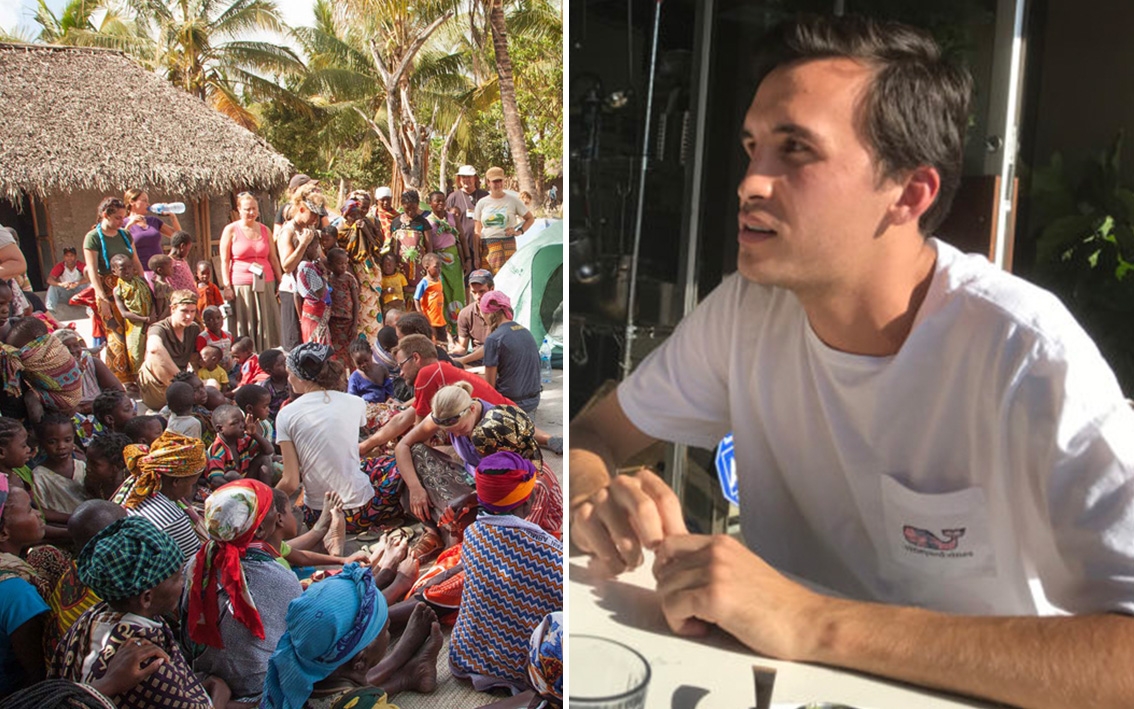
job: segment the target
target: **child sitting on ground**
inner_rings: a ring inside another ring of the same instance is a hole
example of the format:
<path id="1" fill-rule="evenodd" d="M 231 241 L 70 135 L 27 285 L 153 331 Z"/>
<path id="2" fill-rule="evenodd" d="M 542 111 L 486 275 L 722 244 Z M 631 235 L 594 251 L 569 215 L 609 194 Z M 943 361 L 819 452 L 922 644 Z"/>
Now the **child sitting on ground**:
<path id="1" fill-rule="evenodd" d="M 199 421 L 202 427 L 200 439 L 207 447 L 212 443 L 216 436 L 216 432 L 212 422 L 212 412 L 216 407 L 225 404 L 224 396 L 214 389 L 207 388 L 194 372 L 180 372 L 174 376 L 173 382 L 182 382 L 191 386 L 193 390 L 193 407 L 190 414 Z M 164 415 L 173 415 L 167 406 L 160 413 Z M 220 401 L 213 400 L 211 395 L 215 395 Z"/>
<path id="2" fill-rule="evenodd" d="M 74 428 L 70 418 L 58 412 L 48 412 L 35 428 L 39 449 L 46 457 L 32 472 L 34 492 L 33 497 L 39 505 L 47 524 L 60 527 L 65 526 L 72 512 L 88 497 L 83 488 L 86 472 L 86 461 L 80 452 L 77 457 L 74 442 Z"/>
<path id="3" fill-rule="evenodd" d="M 382 313 L 384 318 L 391 309 L 405 309 L 405 292 L 408 287 L 408 282 L 404 273 L 399 269 L 397 256 L 390 253 L 383 256 L 381 264 L 382 276 Z"/>
<path id="4" fill-rule="evenodd" d="M 368 552 L 360 551 L 348 557 L 342 556 L 342 548 L 345 537 L 345 516 L 342 510 L 342 500 L 333 492 L 326 492 L 323 511 L 315 525 L 302 535 L 298 535 L 298 522 L 290 498 L 281 490 L 273 489 L 273 509 L 279 520 L 273 532 L 262 541 L 254 544 L 275 557 L 277 561 L 290 570 L 294 567 L 331 566 L 343 565 L 352 561 L 369 562 Z M 336 516 L 341 519 L 341 536 L 331 540 L 335 528 L 334 520 Z M 337 553 L 329 553 L 332 548 L 336 549 Z"/>
<path id="5" fill-rule="evenodd" d="M 198 353 L 206 346 L 214 346 L 221 350 L 221 364 L 229 374 L 230 379 L 236 378 L 239 370 L 232 357 L 233 337 L 223 329 L 224 319 L 221 309 L 216 306 L 207 306 L 201 316 L 205 326 L 198 336 L 196 346 Z"/>
<path id="6" fill-rule="evenodd" d="M 269 405 L 270 419 L 274 423 L 281 407 L 292 397 L 286 366 L 286 356 L 282 351 L 275 349 L 270 349 L 259 354 L 259 365 L 264 372 L 268 373 L 269 377 L 258 383 L 269 392 L 271 398 Z"/>
<path id="7" fill-rule="evenodd" d="M 148 267 L 152 274 L 152 287 L 154 302 L 154 310 L 158 320 L 168 317 L 170 313 L 170 296 L 173 290 L 169 280 L 172 274 L 173 262 L 172 257 L 162 254 L 156 254 L 148 260 Z"/>
<path id="8" fill-rule="evenodd" d="M 169 386 L 166 392 L 167 406 L 171 412 L 166 429 L 191 438 L 202 439 L 202 422 L 193 413 L 195 402 L 194 388 L 189 383 L 174 381 Z"/>
<path id="9" fill-rule="evenodd" d="M 396 377 L 400 376 L 400 367 L 394 353 L 398 343 L 398 336 L 395 328 L 391 326 L 384 326 L 378 331 L 372 353 L 372 359 L 386 368 L 389 376 Z"/>
<path id="10" fill-rule="evenodd" d="M 122 426 L 136 415 L 136 404 L 123 390 L 106 390 L 99 393 L 92 403 L 92 412 L 95 420 L 105 432 L 122 432 Z"/>
<path id="11" fill-rule="evenodd" d="M 197 376 L 208 386 L 217 389 L 222 392 L 229 392 L 231 388 L 228 373 L 221 364 L 222 352 L 218 347 L 207 345 L 200 350 L 200 356 L 201 362 L 200 366 L 196 371 Z"/>
<path id="12" fill-rule="evenodd" d="M 272 459 L 275 447 L 262 434 L 259 423 L 249 414 L 244 414 L 236 406 L 222 405 L 213 412 L 213 422 L 217 432 L 216 438 L 208 449 L 208 460 L 206 468 L 209 486 L 215 490 L 227 482 L 250 477 L 269 485 L 274 485 Z"/>
<path id="13" fill-rule="evenodd" d="M 245 385 L 236 390 L 234 396 L 234 403 L 245 415 L 250 416 L 258 422 L 263 436 L 272 443 L 275 451 L 276 436 L 274 424 L 270 416 L 270 408 L 271 396 L 268 390 L 260 385 Z"/>
<path id="14" fill-rule="evenodd" d="M 119 279 L 112 292 L 116 305 L 124 320 L 126 349 L 130 372 L 136 375 L 144 359 L 146 343 L 146 333 L 149 325 L 158 321 L 152 293 L 145 279 L 140 274 L 135 274 L 133 260 L 124 254 L 118 254 L 110 259 L 112 273 Z"/>
<path id="15" fill-rule="evenodd" d="M 270 376 L 260 367 L 259 358 L 255 353 L 253 341 L 248 337 L 241 337 L 232 344 L 232 354 L 234 361 L 240 365 L 240 376 L 237 386 L 243 386 L 249 384 L 257 384 Z"/>
<path id="16" fill-rule="evenodd" d="M 134 417 L 123 426 L 123 433 L 130 438 L 132 443 L 149 446 L 157 439 L 166 428 L 166 421 L 160 416 L 152 415 Z"/>
<path id="17" fill-rule="evenodd" d="M 393 392 L 392 382 L 385 367 L 373 361 L 371 348 L 364 339 L 356 338 L 349 347 L 350 360 L 355 369 L 350 375 L 348 382 L 348 394 L 360 397 L 368 403 L 384 403 L 389 399 Z"/>
<path id="18" fill-rule="evenodd" d="M 126 466 L 124 458 L 124 449 L 132 443 L 125 434 L 116 432 L 96 434 L 87 448 L 86 470 L 83 487 L 88 499 L 110 500 L 126 478 Z"/>
<path id="19" fill-rule="evenodd" d="M 432 338 L 436 343 L 445 343 L 449 335 L 445 315 L 445 303 L 441 273 L 441 257 L 435 253 L 426 253 L 421 260 L 421 265 L 424 271 L 424 275 L 417 285 L 414 296 L 415 309 L 427 318 L 433 331 Z"/>
<path id="20" fill-rule="evenodd" d="M 214 281 L 212 264 L 206 260 L 199 260 L 196 266 L 196 276 L 198 299 L 198 311 L 202 317 L 205 310 L 211 306 L 221 307 L 225 302 L 221 291 Z"/>

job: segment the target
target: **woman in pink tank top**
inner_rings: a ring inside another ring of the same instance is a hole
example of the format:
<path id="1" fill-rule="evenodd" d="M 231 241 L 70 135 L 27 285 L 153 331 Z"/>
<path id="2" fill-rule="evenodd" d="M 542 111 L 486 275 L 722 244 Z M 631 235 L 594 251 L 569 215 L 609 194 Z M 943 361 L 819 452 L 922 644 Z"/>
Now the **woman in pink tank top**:
<path id="1" fill-rule="evenodd" d="M 235 339 L 246 336 L 252 339 L 257 353 L 278 346 L 280 342 L 279 311 L 276 293 L 279 277 L 282 271 L 269 229 L 258 221 L 259 213 L 257 200 L 252 194 L 245 192 L 237 196 L 239 219 L 226 226 L 222 234 L 220 248 L 222 263 L 221 272 L 224 298 L 234 306 L 229 321 L 229 328 Z"/>

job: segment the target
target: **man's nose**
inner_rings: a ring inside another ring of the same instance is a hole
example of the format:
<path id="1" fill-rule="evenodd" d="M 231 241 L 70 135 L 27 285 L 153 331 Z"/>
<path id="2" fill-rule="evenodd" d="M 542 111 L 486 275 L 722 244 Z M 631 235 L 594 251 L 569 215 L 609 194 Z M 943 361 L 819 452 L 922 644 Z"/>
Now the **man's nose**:
<path id="1" fill-rule="evenodd" d="M 773 179 L 771 171 L 761 155 L 758 153 L 749 159 L 747 168 L 738 186 L 738 194 L 741 204 L 751 200 L 766 199 L 771 197 L 773 189 Z"/>

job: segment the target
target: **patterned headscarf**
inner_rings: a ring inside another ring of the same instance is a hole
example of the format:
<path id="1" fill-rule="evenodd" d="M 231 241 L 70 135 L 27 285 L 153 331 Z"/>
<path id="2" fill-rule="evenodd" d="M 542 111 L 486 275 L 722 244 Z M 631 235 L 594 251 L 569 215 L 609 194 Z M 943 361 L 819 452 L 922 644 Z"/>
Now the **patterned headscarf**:
<path id="1" fill-rule="evenodd" d="M 233 616 L 261 640 L 265 638 L 261 617 L 249 593 L 241 561 L 258 528 L 273 507 L 273 489 L 255 479 L 243 479 L 225 484 L 210 495 L 205 504 L 205 525 L 211 538 L 197 553 L 189 595 L 188 620 L 190 637 L 196 642 L 220 648 L 224 645 L 219 629 L 219 614 L 218 579 L 228 594 L 233 610 Z"/>
<path id="2" fill-rule="evenodd" d="M 187 437 L 167 429 L 149 446 L 133 444 L 124 448 L 124 458 L 128 469 L 133 477 L 132 481 L 127 481 L 132 487 L 122 504 L 126 509 L 132 509 L 160 491 L 163 475 L 178 478 L 199 475 L 206 465 L 206 454 L 204 444 L 200 439 Z"/>
<path id="3" fill-rule="evenodd" d="M 304 343 L 292 349 L 287 355 L 286 364 L 288 371 L 303 380 L 308 381 L 313 381 L 317 378 L 326 362 L 331 356 L 333 352 L 332 348 L 328 345 L 313 343 Z"/>
<path id="4" fill-rule="evenodd" d="M 529 655 L 528 674 L 530 684 L 539 696 L 554 706 L 561 706 L 563 697 L 563 636 L 562 611 L 556 611 L 545 616 L 543 620 L 532 633 Z"/>
<path id="5" fill-rule="evenodd" d="M 502 451 L 484 457 L 478 466 L 475 478 L 477 498 L 481 507 L 487 511 L 496 514 L 505 514 L 518 507 L 528 500 L 534 488 L 536 469 L 530 461 L 511 451 Z"/>
<path id="6" fill-rule="evenodd" d="M 20 396 L 20 378 L 37 391 L 49 409 L 74 412 L 82 397 L 82 374 L 77 363 L 65 345 L 49 333 L 38 337 L 19 349 L 6 345 L 0 345 L 0 368 L 4 381 L 4 387 L 9 395 Z"/>
<path id="7" fill-rule="evenodd" d="M 323 680 L 373 642 L 386 626 L 388 615 L 387 601 L 374 584 L 370 568 L 352 562 L 343 567 L 342 573 L 312 586 L 301 596 L 290 603 L 287 612 L 287 628 L 269 662 L 261 705 L 261 709 L 301 709 L 309 698 L 316 682 Z"/>
<path id="8" fill-rule="evenodd" d="M 7 474 L 0 473 L 0 519 L 3 515 L 3 510 L 9 494 L 9 483 Z"/>
<path id="9" fill-rule="evenodd" d="M 487 314 L 498 312 L 503 312 L 509 321 L 513 318 L 513 309 L 510 299 L 504 292 L 493 290 L 483 294 L 479 302 L 479 308 L 482 313 Z"/>
<path id="10" fill-rule="evenodd" d="M 185 558 L 183 552 L 172 538 L 146 518 L 139 516 L 129 516 L 116 521 L 93 537 L 81 550 L 77 562 L 79 579 L 103 600 L 112 601 L 134 597 L 157 586 L 182 568 Z"/>

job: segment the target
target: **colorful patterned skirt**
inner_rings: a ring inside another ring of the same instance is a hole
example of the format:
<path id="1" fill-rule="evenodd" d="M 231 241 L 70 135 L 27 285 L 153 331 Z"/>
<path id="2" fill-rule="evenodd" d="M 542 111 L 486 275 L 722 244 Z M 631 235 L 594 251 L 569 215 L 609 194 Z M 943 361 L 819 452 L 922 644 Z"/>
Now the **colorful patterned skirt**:
<path id="1" fill-rule="evenodd" d="M 361 460 L 360 468 L 370 480 L 375 492 L 374 497 L 363 507 L 344 510 L 348 534 L 358 534 L 373 528 L 400 522 L 403 518 L 402 508 L 399 499 L 399 494 L 402 484 L 394 456 L 384 455 Z M 304 504 L 303 508 L 304 520 L 309 528 L 313 527 L 322 511 Z"/>
<path id="2" fill-rule="evenodd" d="M 491 271 L 495 276 L 517 250 L 516 240 L 513 236 L 505 238 L 493 239 L 483 241 L 484 250 L 483 263 L 482 267 Z"/>
<path id="3" fill-rule="evenodd" d="M 368 269 L 365 264 L 352 263 L 353 271 L 359 284 L 359 313 L 358 332 L 365 334 L 368 343 L 375 343 L 378 331 L 382 325 L 382 308 L 381 299 L 382 295 L 381 272 L 377 269 Z"/>
<path id="4" fill-rule="evenodd" d="M 435 251 L 442 258 L 441 277 L 443 288 L 445 306 L 444 311 L 448 329 L 455 336 L 457 332 L 457 316 L 465 304 L 465 298 L 464 275 L 458 246 L 455 244 Z"/>

